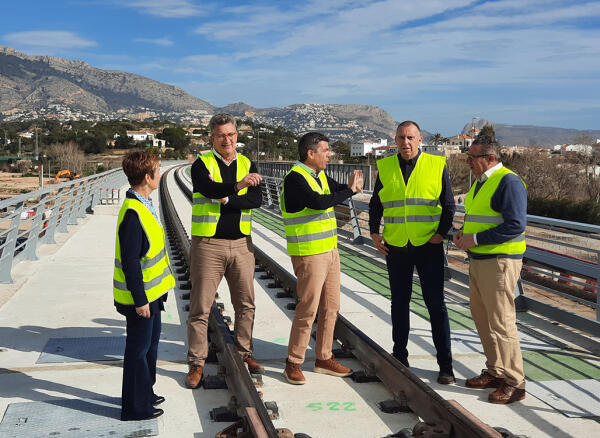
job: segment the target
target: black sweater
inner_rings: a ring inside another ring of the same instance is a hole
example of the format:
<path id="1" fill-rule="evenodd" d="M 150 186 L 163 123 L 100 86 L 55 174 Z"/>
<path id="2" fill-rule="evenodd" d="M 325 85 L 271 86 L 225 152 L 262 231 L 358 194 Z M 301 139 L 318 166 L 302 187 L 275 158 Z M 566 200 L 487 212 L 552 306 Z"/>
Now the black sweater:
<path id="1" fill-rule="evenodd" d="M 456 208 L 447 167 L 445 167 L 442 176 L 442 188 L 439 199 L 442 209 L 440 220 L 437 233 L 445 237 L 451 227 Z M 383 207 L 379 196 L 379 192 L 383 187 L 378 174 L 376 181 L 372 197 L 369 206 L 369 226 L 371 234 L 380 234 L 380 226 L 383 213 Z M 416 157 L 409 160 L 405 160 L 398 154 L 400 167 L 405 184 L 406 184 L 416 164 L 418 158 L 421 153 L 420 150 Z"/>
<path id="2" fill-rule="evenodd" d="M 259 186 L 249 187 L 245 195 L 238 195 L 234 187 L 237 180 L 237 159 L 231 162 L 229 166 L 225 164 L 222 160 L 216 157 L 223 182 L 219 183 L 210 180 L 208 170 L 203 161 L 199 158 L 192 164 L 191 174 L 193 186 L 193 191 L 199 193 L 208 198 L 213 199 L 229 198 L 227 204 L 221 205 L 221 213 L 214 238 L 226 239 L 233 240 L 245 237 L 240 230 L 240 218 L 242 209 L 248 209 L 259 208 L 262 203 L 262 193 Z M 258 173 L 256 166 L 252 161 L 250 168 L 250 173 Z"/>
<path id="3" fill-rule="evenodd" d="M 331 194 L 320 194 L 314 191 L 303 176 L 297 172 L 290 172 L 284 179 L 283 185 L 284 191 L 284 199 L 286 210 L 290 213 L 295 213 L 300 211 L 306 207 L 317 210 L 324 210 L 341 203 L 346 199 L 352 196 L 355 193 L 345 184 L 340 184 L 331 178 L 327 176 L 327 179 Z M 321 186 L 320 180 L 315 178 L 316 182 Z"/>

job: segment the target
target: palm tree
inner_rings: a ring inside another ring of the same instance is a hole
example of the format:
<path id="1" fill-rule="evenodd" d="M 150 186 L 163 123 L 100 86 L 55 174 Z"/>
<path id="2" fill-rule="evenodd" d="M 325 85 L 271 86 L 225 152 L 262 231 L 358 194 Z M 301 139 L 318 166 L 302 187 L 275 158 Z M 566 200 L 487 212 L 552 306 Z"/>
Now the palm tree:
<path id="1" fill-rule="evenodd" d="M 444 143 L 445 139 L 442 135 L 441 133 L 436 133 L 432 136 L 431 140 L 433 144 L 437 146 L 437 145 L 442 144 Z"/>

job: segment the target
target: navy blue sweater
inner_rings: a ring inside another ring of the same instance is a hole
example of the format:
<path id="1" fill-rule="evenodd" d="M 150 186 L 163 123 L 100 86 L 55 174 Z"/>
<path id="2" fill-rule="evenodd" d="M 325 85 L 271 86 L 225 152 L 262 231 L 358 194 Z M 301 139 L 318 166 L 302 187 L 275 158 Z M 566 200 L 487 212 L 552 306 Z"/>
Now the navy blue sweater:
<path id="1" fill-rule="evenodd" d="M 501 180 L 494 194 L 491 199 L 491 208 L 496 211 L 501 213 L 503 218 L 503 223 L 497 226 L 482 232 L 477 233 L 476 237 L 478 245 L 503 243 L 519 236 L 525 231 L 527 219 L 527 192 L 525 187 L 519 176 L 511 173 L 504 176 Z M 522 258 L 522 254 L 510 255 L 503 254 L 497 255 L 489 255 L 475 254 L 470 252 L 469 255 L 474 258 L 479 259 L 501 256 L 513 258 Z M 475 193 L 475 198 L 481 187 L 486 183 L 480 183 L 476 180 Z"/>
<path id="2" fill-rule="evenodd" d="M 132 294 L 135 307 L 140 307 L 148 303 L 143 283 L 143 279 L 140 260 L 149 251 L 149 243 L 138 216 L 136 212 L 132 210 L 128 210 L 125 214 L 118 230 L 119 239 L 121 251 L 121 262 L 127 285 Z M 164 302 L 168 298 L 166 293 L 162 297 L 150 304 L 152 314 L 153 313 L 160 310 L 164 310 Z M 120 304 L 115 301 L 115 305 L 121 314 L 133 306 Z M 133 199 L 138 199 L 132 194 L 127 192 L 126 197 Z"/>

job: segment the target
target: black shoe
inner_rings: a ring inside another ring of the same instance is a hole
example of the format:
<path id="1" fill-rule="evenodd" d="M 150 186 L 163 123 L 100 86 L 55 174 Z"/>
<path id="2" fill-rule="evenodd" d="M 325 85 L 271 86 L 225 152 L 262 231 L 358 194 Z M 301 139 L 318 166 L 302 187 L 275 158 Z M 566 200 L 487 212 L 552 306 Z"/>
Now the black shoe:
<path id="1" fill-rule="evenodd" d="M 402 357 L 402 356 L 395 354 L 397 353 L 392 353 L 392 356 L 396 359 L 406 367 L 408 368 L 409 367 L 409 363 L 406 357 Z"/>
<path id="2" fill-rule="evenodd" d="M 455 376 L 454 376 L 452 371 L 440 371 L 438 375 L 437 382 L 440 384 L 447 385 L 456 383 Z"/>
<path id="3" fill-rule="evenodd" d="M 140 421 L 154 419 L 160 417 L 165 412 L 161 409 L 157 408 L 149 415 L 145 417 L 139 418 L 133 418 L 135 417 L 129 418 L 128 417 L 122 415 L 121 418 L 122 421 Z"/>
<path id="4" fill-rule="evenodd" d="M 155 396 L 155 398 L 152 404 L 154 405 L 152 406 L 156 406 L 164 402 L 165 401 L 165 397 L 161 396 Z"/>

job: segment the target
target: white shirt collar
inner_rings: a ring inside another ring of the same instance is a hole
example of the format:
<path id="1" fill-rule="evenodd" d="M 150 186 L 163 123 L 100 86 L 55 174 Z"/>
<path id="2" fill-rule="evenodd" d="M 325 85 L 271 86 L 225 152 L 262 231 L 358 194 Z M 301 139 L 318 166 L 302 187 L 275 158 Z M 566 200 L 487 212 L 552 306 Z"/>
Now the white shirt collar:
<path id="1" fill-rule="evenodd" d="M 237 151 L 235 151 L 235 153 L 234 157 L 229 163 L 213 148 L 212 147 L 212 151 L 214 155 L 218 158 L 227 166 L 228 166 L 232 163 L 237 159 Z"/>
<path id="2" fill-rule="evenodd" d="M 484 182 L 491 177 L 492 174 L 504 166 L 501 162 L 485 171 L 479 179 L 478 177 L 478 181 L 482 183 Z"/>

